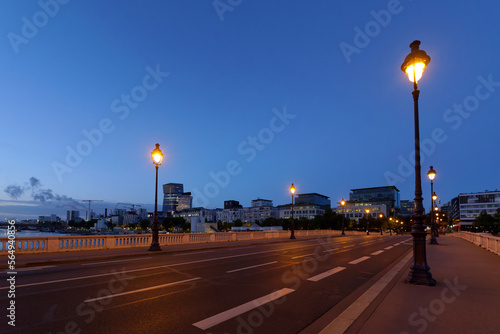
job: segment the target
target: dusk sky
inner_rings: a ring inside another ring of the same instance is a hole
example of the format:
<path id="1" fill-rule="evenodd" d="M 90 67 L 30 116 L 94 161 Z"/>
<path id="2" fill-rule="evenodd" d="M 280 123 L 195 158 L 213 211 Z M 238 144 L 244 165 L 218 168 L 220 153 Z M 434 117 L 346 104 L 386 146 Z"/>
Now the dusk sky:
<path id="1" fill-rule="evenodd" d="M 0 144 L 0 218 L 23 218 L 56 213 L 64 217 L 66 210 L 78 207 L 84 217 L 84 199 L 98 199 L 106 202 L 93 205 L 99 214 L 121 202 L 141 204 L 152 211 L 154 201 L 155 171 L 150 155 L 157 142 L 166 157 L 159 169 L 159 184 L 178 182 L 194 195 L 194 205 L 210 208 L 223 207 L 224 200 L 237 200 L 246 207 L 256 198 L 272 199 L 275 205 L 290 203 L 289 185 L 294 182 L 298 193 L 316 192 L 331 197 L 332 207 L 354 188 L 394 185 L 401 191 L 401 199 L 414 199 L 413 147 L 414 143 L 412 84 L 400 68 L 415 39 L 432 59 L 419 82 L 424 206 L 428 209 L 430 184 L 426 174 L 432 164 L 436 170 L 435 191 L 443 204 L 460 193 L 500 189 L 499 161 L 500 87 L 499 1 L 486 1 L 308 1 L 284 0 L 268 1 L 230 0 L 115 1 L 11 0 L 0 2 L 0 97 L 2 133 Z"/>

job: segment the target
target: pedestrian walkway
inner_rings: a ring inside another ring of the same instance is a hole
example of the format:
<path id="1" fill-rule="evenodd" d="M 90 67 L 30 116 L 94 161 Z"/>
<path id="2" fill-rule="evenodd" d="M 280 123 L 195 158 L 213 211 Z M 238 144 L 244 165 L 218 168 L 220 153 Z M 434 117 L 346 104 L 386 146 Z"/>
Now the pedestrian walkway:
<path id="1" fill-rule="evenodd" d="M 438 239 L 439 245 L 427 245 L 427 259 L 433 277 L 437 282 L 436 286 L 419 286 L 405 283 L 405 279 L 408 274 L 412 258 L 411 251 L 404 262 L 401 269 L 380 293 L 356 319 L 345 332 L 366 334 L 381 333 L 388 334 L 431 333 L 491 333 L 500 334 L 500 257 L 461 238 L 450 236 L 443 236 Z M 327 325 L 335 323 L 337 316 L 323 326 L 322 333 L 337 333 L 336 327 Z M 325 323 L 326 315 L 317 322 Z"/>

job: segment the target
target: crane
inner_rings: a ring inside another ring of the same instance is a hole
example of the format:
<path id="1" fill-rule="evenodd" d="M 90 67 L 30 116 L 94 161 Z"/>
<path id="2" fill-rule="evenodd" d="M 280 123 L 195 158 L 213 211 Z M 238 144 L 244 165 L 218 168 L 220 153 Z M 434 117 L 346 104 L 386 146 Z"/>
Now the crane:
<path id="1" fill-rule="evenodd" d="M 87 202 L 89 203 L 88 218 L 87 220 L 87 216 L 86 214 L 86 219 L 88 222 L 91 218 L 91 202 L 103 202 L 103 200 L 82 200 L 82 202 Z"/>

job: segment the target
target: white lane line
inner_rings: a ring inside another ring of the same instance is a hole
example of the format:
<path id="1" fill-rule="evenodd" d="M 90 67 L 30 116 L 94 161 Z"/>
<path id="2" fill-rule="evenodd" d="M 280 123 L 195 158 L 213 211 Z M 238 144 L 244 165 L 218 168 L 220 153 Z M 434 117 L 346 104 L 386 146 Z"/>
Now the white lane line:
<path id="1" fill-rule="evenodd" d="M 30 267 L 16 269 L 13 271 L 17 272 L 33 271 L 40 270 L 47 268 L 55 267 L 55 265 L 50 265 L 46 266 Z M 6 273 L 11 272 L 13 272 L 9 270 L 10 271 L 6 271 Z"/>
<path id="2" fill-rule="evenodd" d="M 268 265 L 277 263 L 279 261 L 272 261 L 274 262 L 270 262 L 262 264 L 251 266 L 243 268 L 231 270 L 230 271 L 226 271 L 226 273 L 231 273 L 245 270 L 259 267 Z"/>
<path id="3" fill-rule="evenodd" d="M 389 250 L 393 248 L 395 246 L 389 246 L 384 248 L 385 250 Z"/>
<path id="4" fill-rule="evenodd" d="M 137 258 L 121 260 L 117 260 L 100 262 L 83 263 L 80 265 L 84 266 L 89 265 L 96 265 L 103 264 L 114 263 L 130 261 L 134 261 L 148 259 L 152 258 L 150 257 L 143 257 L 141 258 Z"/>
<path id="5" fill-rule="evenodd" d="M 200 277 L 197 277 L 193 278 L 180 281 L 164 284 L 150 287 L 136 290 L 129 291 L 121 293 L 103 296 L 104 297 L 99 297 L 91 299 L 84 300 L 85 303 L 93 302 L 94 301 L 112 298 L 119 296 L 131 294 L 145 291 L 157 289 L 165 287 L 184 283 L 192 281 L 201 279 Z"/>
<path id="6" fill-rule="evenodd" d="M 176 254 L 173 256 L 179 256 L 194 255 L 198 254 L 207 253 L 214 252 L 212 249 L 211 251 L 207 251 L 195 252 L 189 252 L 180 254 Z"/>
<path id="7" fill-rule="evenodd" d="M 127 270 L 122 271 L 118 272 L 112 272 L 108 273 L 76 277 L 42 282 L 31 283 L 19 285 L 16 285 L 16 288 L 32 286 L 42 285 L 46 284 L 57 283 L 83 279 L 99 277 L 115 275 L 125 273 L 159 269 L 189 264 L 205 262 L 220 260 L 230 258 L 240 257 L 253 255 L 258 254 L 274 252 L 282 252 L 286 249 L 293 249 L 299 247 L 291 247 L 289 248 L 249 253 L 235 255 L 208 259 L 193 261 L 171 264 L 164 265 L 152 267 L 143 268 Z M 8 285 L 4 287 L 0 287 L 0 290 L 7 289 L 10 287 Z"/>
<path id="8" fill-rule="evenodd" d="M 348 248 L 356 246 L 357 245 L 346 245 L 348 246 L 344 246 L 344 248 Z"/>
<path id="9" fill-rule="evenodd" d="M 325 250 L 323 251 L 325 252 L 333 252 L 339 249 L 340 248 L 333 248 L 335 249 Z"/>
<path id="10" fill-rule="evenodd" d="M 384 250 L 380 250 L 375 252 L 374 252 L 369 255 L 378 255 L 384 252 Z"/>
<path id="11" fill-rule="evenodd" d="M 357 259 L 350 262 L 348 263 L 351 264 L 357 264 L 366 260 L 370 258 L 369 256 L 364 256 L 362 257 Z"/>
<path id="12" fill-rule="evenodd" d="M 401 244 L 400 243 L 397 243 L 393 244 L 393 246 L 397 246 Z"/>
<path id="13" fill-rule="evenodd" d="M 288 288 L 283 288 L 265 296 L 256 299 L 246 303 L 223 312 L 198 322 L 194 323 L 193 326 L 205 330 L 242 314 L 269 302 L 273 301 L 282 297 L 290 293 L 296 291 Z"/>
<path id="14" fill-rule="evenodd" d="M 303 255 L 292 257 L 292 259 L 300 258 L 305 257 L 307 257 L 315 255 L 315 253 L 311 253 L 309 254 Z"/>
<path id="15" fill-rule="evenodd" d="M 324 329 L 319 334 L 343 334 L 380 293 L 406 264 L 413 255 L 411 252 L 397 264 L 352 304 Z"/>
<path id="16" fill-rule="evenodd" d="M 309 281 L 316 282 L 322 279 L 346 269 L 345 267 L 337 267 L 332 269 L 317 275 L 312 277 L 308 278 Z"/>

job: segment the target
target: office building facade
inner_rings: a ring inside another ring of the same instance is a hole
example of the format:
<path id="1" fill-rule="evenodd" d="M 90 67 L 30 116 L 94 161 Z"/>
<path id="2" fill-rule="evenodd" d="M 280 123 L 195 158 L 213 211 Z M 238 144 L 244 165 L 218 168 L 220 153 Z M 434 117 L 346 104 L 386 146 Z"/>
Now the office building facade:
<path id="1" fill-rule="evenodd" d="M 460 214 L 459 222 L 460 226 L 465 227 L 470 227 L 478 216 L 483 211 L 490 215 L 494 215 L 499 207 L 500 209 L 500 191 L 485 191 L 487 192 L 475 193 L 463 193 L 458 196 L 459 200 L 459 216 Z"/>
<path id="2" fill-rule="evenodd" d="M 192 206 L 192 197 L 190 192 L 185 193 L 183 188 L 183 184 L 177 183 L 169 183 L 163 185 L 163 194 L 164 192 L 162 212 L 164 216 L 172 216 L 175 211 L 179 211 L 191 208 Z"/>

